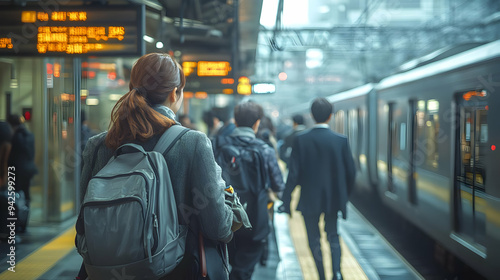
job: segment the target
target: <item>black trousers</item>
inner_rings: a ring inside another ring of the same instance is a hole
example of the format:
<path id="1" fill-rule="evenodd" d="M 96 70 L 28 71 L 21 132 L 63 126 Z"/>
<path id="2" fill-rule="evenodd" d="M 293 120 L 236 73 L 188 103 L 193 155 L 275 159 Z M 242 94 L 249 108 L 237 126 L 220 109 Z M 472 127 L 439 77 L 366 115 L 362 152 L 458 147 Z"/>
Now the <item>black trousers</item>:
<path id="1" fill-rule="evenodd" d="M 235 238 L 228 245 L 229 258 L 229 262 L 232 268 L 229 276 L 230 280 L 250 280 L 254 270 L 255 266 L 259 261 L 263 252 L 265 242 L 261 241 L 243 240 L 235 235 Z"/>
<path id="2" fill-rule="evenodd" d="M 309 246 L 315 261 L 320 280 L 325 280 L 325 275 L 323 263 L 323 258 L 320 241 L 320 235 L 319 222 L 320 214 L 303 214 L 308 238 Z M 337 230 L 337 213 L 325 213 L 324 219 L 325 221 L 325 231 L 327 235 L 327 239 L 330 244 L 332 255 L 332 264 L 333 272 L 340 271 L 341 250 L 340 246 L 339 237 Z"/>
<path id="3" fill-rule="evenodd" d="M 33 176 L 34 175 L 20 173 L 22 174 L 16 174 L 16 190 L 21 190 L 24 192 L 26 200 L 28 207 L 31 199 L 30 194 L 30 190 L 31 180 Z"/>

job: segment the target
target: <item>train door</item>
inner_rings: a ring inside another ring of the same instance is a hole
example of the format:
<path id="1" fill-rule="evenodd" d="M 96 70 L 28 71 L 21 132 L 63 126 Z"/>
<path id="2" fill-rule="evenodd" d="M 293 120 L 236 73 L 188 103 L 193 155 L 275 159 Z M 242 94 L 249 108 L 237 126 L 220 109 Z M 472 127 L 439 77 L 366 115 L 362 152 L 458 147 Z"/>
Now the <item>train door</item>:
<path id="1" fill-rule="evenodd" d="M 408 105 L 401 103 L 389 103 L 389 124 L 388 159 L 388 190 L 399 195 L 403 195 L 403 192 L 407 192 L 408 188 L 408 177 L 410 173 L 410 168 L 409 161 L 410 157 L 408 141 L 408 131 L 407 127 L 408 121 Z"/>
<path id="2" fill-rule="evenodd" d="M 455 172 L 456 177 L 455 182 L 454 196 L 455 200 L 455 229 L 463 236 L 471 240 L 475 244 L 484 244 L 486 224 L 486 219 L 484 211 L 485 203 L 484 196 L 486 176 L 485 172 L 486 170 L 485 165 L 488 136 L 488 127 L 487 123 L 488 109 L 488 99 L 486 91 L 470 91 L 457 95 L 456 141 Z"/>

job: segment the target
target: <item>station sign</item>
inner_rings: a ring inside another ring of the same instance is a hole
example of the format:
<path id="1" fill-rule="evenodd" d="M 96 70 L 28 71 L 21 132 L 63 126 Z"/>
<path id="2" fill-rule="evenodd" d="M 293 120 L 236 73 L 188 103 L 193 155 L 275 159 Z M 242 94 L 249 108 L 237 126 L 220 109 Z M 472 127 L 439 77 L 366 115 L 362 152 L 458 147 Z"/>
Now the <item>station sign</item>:
<path id="1" fill-rule="evenodd" d="M 186 85 L 185 91 L 191 91 L 195 92 L 199 91 L 203 91 L 209 94 L 233 94 L 236 90 L 237 85 L 232 77 L 233 73 L 232 72 L 231 64 L 228 59 L 201 59 L 199 60 L 190 58 L 192 59 L 187 59 L 182 62 L 182 67 L 188 82 Z"/>
<path id="2" fill-rule="evenodd" d="M 252 92 L 252 88 L 250 83 L 250 79 L 247 77 L 246 77 L 243 76 L 238 79 L 237 92 L 238 94 L 243 95 L 250 95 Z"/>
<path id="3" fill-rule="evenodd" d="M 196 74 L 199 77 L 224 77 L 228 76 L 231 70 L 232 70 L 229 61 L 186 61 L 182 63 L 183 70 L 186 76 L 192 76 L 192 74 Z"/>
<path id="4" fill-rule="evenodd" d="M 40 0 L 39 5 L 24 7 L 3 8 L 0 12 L 0 55 L 47 56 L 76 56 L 80 55 L 115 56 L 141 56 L 144 52 L 144 5 L 137 5 L 98 7 L 74 6 L 65 6 L 51 5 L 46 8 Z"/>
<path id="5" fill-rule="evenodd" d="M 274 83 L 253 83 L 252 86 L 252 93 L 255 94 L 271 94 L 275 93 L 276 89 L 276 87 Z"/>

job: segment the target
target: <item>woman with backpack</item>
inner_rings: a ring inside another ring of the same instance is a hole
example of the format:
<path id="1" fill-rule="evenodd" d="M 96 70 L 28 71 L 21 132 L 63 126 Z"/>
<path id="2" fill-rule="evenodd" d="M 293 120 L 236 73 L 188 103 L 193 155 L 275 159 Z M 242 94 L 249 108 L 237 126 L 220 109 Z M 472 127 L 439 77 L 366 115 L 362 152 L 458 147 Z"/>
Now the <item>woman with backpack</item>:
<path id="1" fill-rule="evenodd" d="M 83 205 L 89 182 L 108 162 L 120 146 L 127 143 L 139 144 L 146 152 L 152 151 L 162 134 L 173 126 L 180 125 L 175 119 L 175 115 L 179 109 L 183 100 L 183 90 L 186 80 L 180 65 L 168 54 L 152 53 L 140 57 L 132 68 L 129 87 L 130 91 L 123 96 L 114 107 L 111 116 L 110 129 L 89 139 L 83 153 L 83 158 L 80 191 Z M 210 141 L 205 134 L 189 129 L 171 147 L 167 153 L 163 155 L 167 164 L 176 204 L 179 223 L 189 227 L 184 257 L 176 266 L 174 270 L 162 276 L 162 279 L 198 279 L 199 275 L 200 254 L 198 242 L 204 240 L 218 244 L 228 243 L 233 235 L 232 229 L 238 228 L 238 215 L 225 203 L 226 185 L 221 176 L 221 169 L 215 162 Z M 221 271 L 226 279 L 224 258 L 216 269 Z M 78 232 L 85 232 L 84 224 L 77 223 L 77 248 L 78 246 Z M 127 271 L 117 270 L 116 275 L 127 275 Z M 85 279 L 85 270 L 83 266 L 79 278 Z M 222 250 L 218 254 L 224 257 L 226 251 Z M 131 229 L 140 225 L 130 225 Z M 145 278 L 139 275 L 136 279 Z M 78 220 L 83 216 L 82 211 Z"/>

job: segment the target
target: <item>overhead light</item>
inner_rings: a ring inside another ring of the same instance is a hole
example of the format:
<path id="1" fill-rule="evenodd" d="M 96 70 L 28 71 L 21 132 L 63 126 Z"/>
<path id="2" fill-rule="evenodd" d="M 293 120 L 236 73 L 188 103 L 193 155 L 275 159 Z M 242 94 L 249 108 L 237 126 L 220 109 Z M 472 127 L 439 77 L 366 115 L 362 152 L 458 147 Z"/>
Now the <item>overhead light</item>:
<path id="1" fill-rule="evenodd" d="M 264 94 L 275 93 L 276 89 L 275 84 L 273 83 L 256 83 L 252 85 L 252 92 L 256 94 Z"/>
<path id="2" fill-rule="evenodd" d="M 306 51 L 306 67 L 309 68 L 316 68 L 321 66 L 323 62 L 323 51 L 320 49 L 309 49 L 307 50 Z"/>
<path id="3" fill-rule="evenodd" d="M 216 107 L 220 107 L 222 108 L 228 106 L 231 100 L 229 96 L 227 95 L 216 95 L 215 98 L 215 103 Z"/>
<path id="4" fill-rule="evenodd" d="M 99 104 L 99 99 L 95 98 L 87 98 L 86 101 L 86 105 L 90 106 L 94 106 Z"/>
<path id="5" fill-rule="evenodd" d="M 287 74 L 284 72 L 280 72 L 282 73 L 279 73 L 278 77 L 280 81 L 285 81 L 287 78 Z"/>
<path id="6" fill-rule="evenodd" d="M 144 41 L 149 42 L 147 43 L 152 43 L 154 42 L 154 38 L 151 37 L 147 35 L 144 35 L 143 37 Z"/>
<path id="7" fill-rule="evenodd" d="M 10 86 L 10 88 L 18 88 L 18 83 L 17 79 L 11 79 Z"/>
<path id="8" fill-rule="evenodd" d="M 322 6 L 320 6 L 319 11 L 319 12 L 324 14 L 330 12 L 330 10 L 329 6 L 325 5 Z"/>
<path id="9" fill-rule="evenodd" d="M 210 29 L 210 31 L 209 29 L 206 35 L 208 37 L 213 37 L 222 38 L 223 36 L 223 32 L 219 30 L 214 29 Z"/>
<path id="10" fill-rule="evenodd" d="M 110 94 L 109 96 L 109 100 L 111 101 L 115 101 L 119 100 L 122 96 L 121 94 Z"/>
<path id="11" fill-rule="evenodd" d="M 163 48 L 164 45 L 163 44 L 161 41 L 158 41 L 156 44 L 156 48 L 160 49 Z"/>

